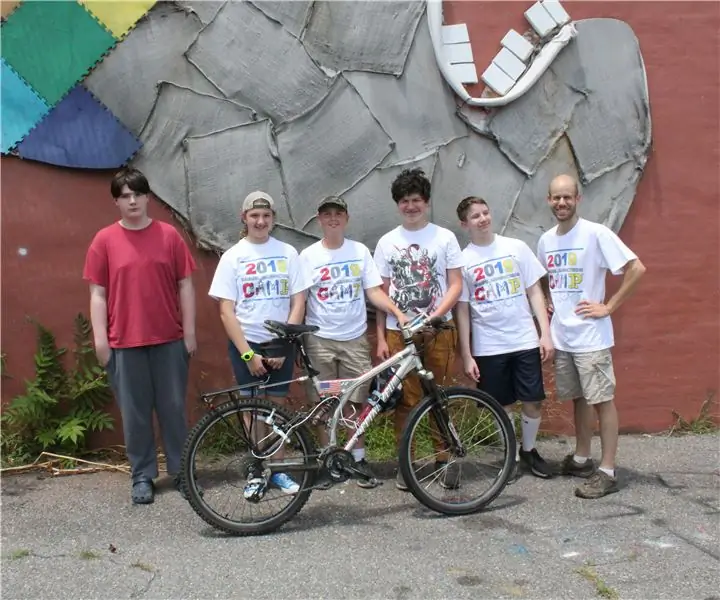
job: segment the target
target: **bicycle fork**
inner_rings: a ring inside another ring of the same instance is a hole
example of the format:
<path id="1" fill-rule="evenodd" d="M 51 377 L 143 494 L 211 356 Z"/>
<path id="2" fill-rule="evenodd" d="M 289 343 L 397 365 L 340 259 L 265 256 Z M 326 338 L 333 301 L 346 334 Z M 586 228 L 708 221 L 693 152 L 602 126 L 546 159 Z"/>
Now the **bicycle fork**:
<path id="1" fill-rule="evenodd" d="M 435 384 L 433 374 L 428 371 L 429 377 L 423 379 L 422 384 L 425 394 L 433 398 L 433 403 L 430 411 L 438 429 L 438 433 L 443 437 L 453 455 L 462 458 L 466 456 L 466 451 L 450 418 L 445 401 L 446 397 L 443 389 Z"/>

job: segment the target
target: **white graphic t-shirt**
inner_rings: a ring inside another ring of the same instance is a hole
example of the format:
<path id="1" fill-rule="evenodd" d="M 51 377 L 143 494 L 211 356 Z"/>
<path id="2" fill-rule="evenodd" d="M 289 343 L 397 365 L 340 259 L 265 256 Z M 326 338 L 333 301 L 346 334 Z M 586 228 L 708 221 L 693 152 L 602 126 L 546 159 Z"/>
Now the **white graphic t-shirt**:
<path id="1" fill-rule="evenodd" d="M 381 275 L 390 279 L 389 295 L 403 313 L 412 313 L 418 310 L 430 313 L 439 305 L 447 290 L 447 278 L 446 269 L 462 268 L 462 253 L 456 237 L 450 230 L 431 223 L 419 231 L 411 231 L 399 226 L 384 235 L 379 241 L 375 251 L 374 258 Z M 397 319 L 392 315 L 387 315 L 386 328 L 399 330 Z M 444 316 L 446 320 L 451 319 L 451 311 Z"/>
<path id="2" fill-rule="evenodd" d="M 522 240 L 496 235 L 493 243 L 487 246 L 480 246 L 470 243 L 463 251 L 463 290 L 460 301 L 469 303 L 471 319 L 471 348 L 473 356 L 488 356 L 538 348 L 539 340 L 526 290 L 545 275 L 545 270 L 528 246 Z"/>
<path id="3" fill-rule="evenodd" d="M 308 291 L 305 322 L 309 325 L 319 326 L 319 330 L 316 335 L 325 339 L 344 341 L 355 339 L 365 333 L 367 328 L 367 311 L 365 297 L 365 289 L 381 286 L 382 280 L 368 248 L 361 243 L 346 239 L 339 249 L 326 249 L 321 240 L 304 249 L 300 254 L 303 267 L 312 279 L 312 284 Z"/>
<path id="4" fill-rule="evenodd" d="M 235 314 L 242 327 L 247 340 L 256 343 L 270 341 L 274 336 L 263 325 L 265 320 L 274 320 L 286 322 L 289 316 L 291 295 L 304 291 L 311 283 L 302 268 L 297 251 L 290 245 L 271 237 L 264 244 L 255 244 L 243 239 L 226 251 L 221 257 L 208 294 L 213 298 L 231 300 L 235 302 Z"/>
<path id="5" fill-rule="evenodd" d="M 554 308 L 554 314 L 551 321 L 551 332 L 556 349 L 571 352 L 590 352 L 609 348 L 614 345 L 613 327 L 609 316 L 598 319 L 579 316 L 574 311 L 581 300 L 605 303 L 605 279 L 608 270 L 619 276 L 626 263 L 638 257 L 611 230 L 602 224 L 580 219 L 571 231 L 563 235 L 557 235 L 557 225 L 542 235 L 538 243 L 538 258 L 546 267 L 549 274 L 549 285 Z"/>

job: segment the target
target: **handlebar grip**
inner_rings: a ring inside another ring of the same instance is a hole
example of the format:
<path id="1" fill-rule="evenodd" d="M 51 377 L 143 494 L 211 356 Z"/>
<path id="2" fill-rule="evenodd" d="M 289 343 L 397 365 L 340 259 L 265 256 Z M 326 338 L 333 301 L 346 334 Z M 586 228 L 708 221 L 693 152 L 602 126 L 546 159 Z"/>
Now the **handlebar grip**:
<path id="1" fill-rule="evenodd" d="M 443 317 L 438 316 L 433 318 L 429 320 L 428 324 L 433 327 L 435 328 L 439 328 L 444 324 L 444 320 Z"/>

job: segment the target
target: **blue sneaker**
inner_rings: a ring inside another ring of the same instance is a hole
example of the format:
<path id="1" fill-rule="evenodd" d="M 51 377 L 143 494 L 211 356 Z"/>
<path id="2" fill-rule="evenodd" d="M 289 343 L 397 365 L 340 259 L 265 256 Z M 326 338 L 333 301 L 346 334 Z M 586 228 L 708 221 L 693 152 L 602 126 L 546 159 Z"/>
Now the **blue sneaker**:
<path id="1" fill-rule="evenodd" d="M 298 492 L 300 488 L 298 484 L 290 477 L 284 473 L 274 473 L 270 479 L 270 483 L 281 490 L 284 493 L 289 494 L 293 494 Z"/>

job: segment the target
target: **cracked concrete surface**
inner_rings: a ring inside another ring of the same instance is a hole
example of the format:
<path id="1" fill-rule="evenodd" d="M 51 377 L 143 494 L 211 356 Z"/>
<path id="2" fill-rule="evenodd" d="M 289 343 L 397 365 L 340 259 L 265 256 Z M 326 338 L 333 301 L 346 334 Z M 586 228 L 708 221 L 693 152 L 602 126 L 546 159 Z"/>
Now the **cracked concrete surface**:
<path id="1" fill-rule="evenodd" d="M 85 84 L 147 144 L 132 163 L 147 171 L 159 197 L 183 216 L 201 245 L 222 252 L 236 241 L 238 232 L 237 203 L 251 190 L 264 185 L 286 209 L 279 215 L 276 235 L 301 249 L 316 240 L 315 205 L 322 196 L 342 193 L 348 198 L 351 217 L 350 235 L 374 249 L 377 239 L 397 221 L 389 190 L 390 174 L 417 163 L 427 167 L 433 180 L 433 220 L 450 228 L 465 242 L 454 212 L 464 195 L 482 195 L 493 207 L 496 232 L 519 237 L 534 248 L 540 235 L 553 224 L 544 199 L 550 179 L 563 171 L 578 174 L 584 189 L 583 215 L 619 230 L 633 200 L 650 151 L 651 133 L 650 109 L 644 65 L 636 36 L 627 24 L 613 19 L 590 19 L 575 23 L 578 34 L 526 95 L 506 106 L 485 112 L 462 106 L 441 77 L 431 46 L 424 2 L 349 2 L 253 0 L 239 3 L 186 1 L 157 4 L 110 56 L 97 66 Z M 248 109 L 222 111 L 198 100 L 210 96 L 217 107 L 232 100 Z M 259 126 L 247 126 L 250 110 L 259 121 L 267 120 L 268 135 L 258 135 Z M 168 83 L 185 88 L 184 97 L 168 101 Z M 222 142 L 229 156 L 202 151 Z M 254 148 L 259 161 L 248 160 Z"/>
<path id="2" fill-rule="evenodd" d="M 152 598 L 392 598 L 396 599 L 489 598 L 577 599 L 598 597 L 598 582 L 621 599 L 716 598 L 720 556 L 720 466 L 717 435 L 680 437 L 622 436 L 619 447 L 621 492 L 596 501 L 579 500 L 572 494 L 577 481 L 560 477 L 547 482 L 525 474 L 481 514 L 449 519 L 426 510 L 409 494 L 395 490 L 392 479 L 373 491 L 345 483 L 326 492 L 315 492 L 299 515 L 276 534 L 255 538 L 229 538 L 208 527 L 163 479 L 154 505 L 131 506 L 128 480 L 123 474 L 105 473 L 42 479 L 32 475 L 2 478 L 2 562 L 3 598 L 32 600 Z M 538 448 L 548 459 L 561 460 L 572 440 L 542 440 Z"/>

